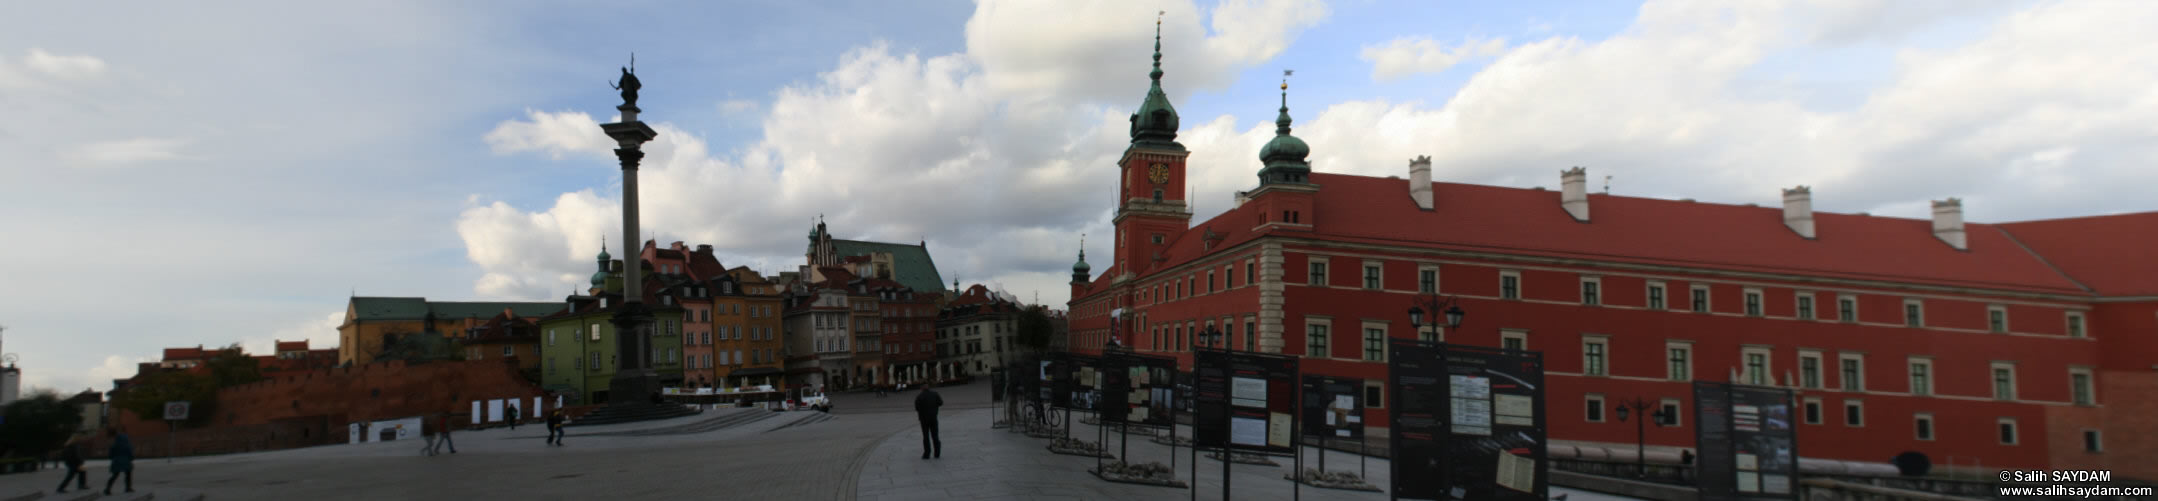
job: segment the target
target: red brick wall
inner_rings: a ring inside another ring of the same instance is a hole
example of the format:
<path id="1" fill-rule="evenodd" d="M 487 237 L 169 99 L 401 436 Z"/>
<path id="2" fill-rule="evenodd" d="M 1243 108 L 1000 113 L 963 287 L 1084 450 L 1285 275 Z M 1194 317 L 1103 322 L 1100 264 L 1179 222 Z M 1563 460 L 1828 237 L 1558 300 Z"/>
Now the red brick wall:
<path id="1" fill-rule="evenodd" d="M 472 400 L 539 397 L 545 392 L 519 375 L 513 360 L 443 361 L 408 365 L 400 361 L 380 362 L 352 367 L 281 373 L 268 380 L 221 390 L 211 425 L 181 432 L 181 439 L 200 435 L 206 451 L 223 447 L 237 437 L 248 437 L 267 433 L 266 425 L 291 421 L 315 423 L 334 432 L 332 443 L 343 443 L 347 423 L 452 412 L 469 415 Z M 151 441 L 161 442 L 168 425 L 123 411 L 112 417 L 115 424 L 135 436 L 138 448 Z M 467 417 L 452 422 L 470 423 Z M 297 428 L 278 435 L 297 433 Z"/>
<path id="2" fill-rule="evenodd" d="M 2098 394 L 2104 407 L 2048 407 L 2048 427 L 2044 430 L 2048 437 L 2050 467 L 2062 469 L 2110 469 L 2118 476 L 2158 482 L 2158 400 L 2133 396 L 2158 395 L 2158 374 L 2147 371 L 2106 371 L 2097 375 Z M 2082 433 L 2088 429 L 2101 430 L 2101 453 L 2085 452 Z"/>

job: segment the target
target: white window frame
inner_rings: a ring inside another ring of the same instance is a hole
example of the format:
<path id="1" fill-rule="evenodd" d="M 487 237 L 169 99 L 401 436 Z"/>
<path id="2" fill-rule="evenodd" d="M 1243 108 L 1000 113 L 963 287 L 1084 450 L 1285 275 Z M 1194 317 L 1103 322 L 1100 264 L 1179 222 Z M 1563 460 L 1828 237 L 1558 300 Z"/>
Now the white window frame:
<path id="1" fill-rule="evenodd" d="M 1920 412 L 1914 414 L 1913 426 L 1914 424 L 1914 439 L 1921 441 L 1935 441 L 1939 433 L 1936 422 L 1931 412 Z M 1921 422 L 1926 423 L 1925 434 L 1919 436 L 1916 425 Z"/>
<path id="2" fill-rule="evenodd" d="M 1740 370 L 1740 381 L 1746 384 L 1751 384 L 1767 386 L 1775 386 L 1775 380 L 1773 366 L 1773 348 L 1766 346 L 1742 346 L 1739 362 Z M 1755 378 L 1751 368 L 1747 364 L 1749 356 L 1757 354 L 1762 356 L 1762 364 L 1760 377 L 1758 383 L 1754 382 Z"/>
<path id="3" fill-rule="evenodd" d="M 548 329 L 548 346 L 555 346 L 557 343 L 557 333 L 558 329 Z"/>
<path id="4" fill-rule="evenodd" d="M 2095 406 L 2097 403 L 2095 373 L 2090 367 L 2080 366 L 2071 366 L 2069 370 L 2070 404 L 2081 406 Z M 2087 385 L 2083 390 L 2088 399 L 2087 401 L 2077 401 L 2078 386 L 2076 382 L 2077 376 L 2082 376 Z"/>
<path id="5" fill-rule="evenodd" d="M 2103 441 L 2103 434 L 2102 430 L 2085 428 L 2078 437 L 2085 453 L 2091 453 L 2095 454 L 2104 452 Z"/>
<path id="6" fill-rule="evenodd" d="M 1659 404 L 1659 410 L 1668 408 L 1671 412 L 1665 413 L 1669 418 L 1668 426 L 1675 427 L 1680 427 L 1684 425 L 1684 409 L 1682 400 L 1675 398 L 1662 398 Z"/>
<path id="7" fill-rule="evenodd" d="M 1304 356 L 1310 358 L 1332 358 L 1331 352 L 1334 347 L 1332 341 L 1331 317 L 1307 315 L 1304 322 L 1306 327 L 1305 333 Z M 1313 326 L 1321 327 L 1325 332 L 1317 336 L 1325 340 L 1323 348 L 1324 352 L 1316 354 L 1312 353 L 1313 343 Z"/>
<path id="8" fill-rule="evenodd" d="M 1581 370 L 1583 376 L 1609 377 L 1612 373 L 1609 335 L 1584 333 L 1581 340 L 1581 359 L 1583 363 Z M 1600 358 L 1594 366 L 1590 362 L 1590 345 L 1597 345 L 1600 349 L 1596 351 Z"/>
<path id="9" fill-rule="evenodd" d="M 1368 290 L 1385 290 L 1385 260 L 1366 259 L 1362 261 L 1359 287 Z"/>
<path id="10" fill-rule="evenodd" d="M 2012 332 L 2007 308 L 2002 305 L 1989 305 L 1987 308 L 1987 328 L 1989 333 L 2001 333 L 2003 334 Z M 1998 313 L 2000 320 L 1998 329 L 1995 329 L 1993 323 L 1993 316 Z"/>
<path id="11" fill-rule="evenodd" d="M 1672 381 L 1690 381 L 1695 379 L 1696 373 L 1694 369 L 1695 356 L 1694 355 L 1693 344 L 1692 340 L 1667 340 L 1665 355 L 1666 379 Z M 1679 368 L 1686 374 L 1677 374 L 1672 370 L 1671 355 L 1674 350 L 1683 351 L 1685 358 L 1683 367 Z"/>
<path id="12" fill-rule="evenodd" d="M 1436 294 L 1440 292 L 1441 286 L 1440 266 L 1433 264 L 1421 264 L 1418 266 L 1417 285 L 1417 292 L 1423 294 Z M 1431 289 L 1427 291 L 1423 289 L 1423 274 L 1427 272 L 1431 274 Z"/>
<path id="13" fill-rule="evenodd" d="M 2021 444 L 2021 430 L 2016 418 L 2010 417 L 2001 417 L 1996 420 L 1995 434 L 1997 439 L 2004 438 L 1999 436 L 2002 430 L 2001 426 L 2006 424 L 2008 433 L 2007 440 L 1999 441 L 2000 445 L 2007 445 L 2012 446 Z"/>
<path id="14" fill-rule="evenodd" d="M 1389 322 L 1366 320 L 1361 323 L 1361 328 L 1359 332 L 1359 355 L 1357 359 L 1368 362 L 1387 362 L 1389 358 L 1388 349 L 1390 334 L 1388 329 Z M 1370 330 L 1378 330 L 1378 354 L 1376 359 L 1371 358 L 1370 352 L 1371 334 Z"/>
<path id="15" fill-rule="evenodd" d="M 1743 289 L 1742 300 L 1742 312 L 1745 316 L 1754 317 L 1761 317 L 1765 316 L 1766 309 L 1765 304 L 1765 295 L 1761 289 L 1757 288 L 1748 288 Z"/>
<path id="16" fill-rule="evenodd" d="M 1713 314 L 1713 292 L 1711 286 L 1707 284 L 1693 284 L 1689 286 L 1688 307 L 1688 312 L 1707 314 Z M 1697 311 L 1693 306 L 1693 298 L 1697 292 L 1701 298 L 1701 306 Z"/>
<path id="17" fill-rule="evenodd" d="M 1825 423 L 1825 407 L 1820 397 L 1804 397 L 1801 404 L 1800 415 L 1801 422 L 1808 425 L 1820 425 Z M 1812 408 L 1812 414 L 1807 414 L 1807 407 Z"/>
<path id="18" fill-rule="evenodd" d="M 1925 321 L 1924 304 L 1921 299 L 1911 298 L 1907 298 L 1903 301 L 1904 309 L 1904 327 L 1923 328 L 1926 326 Z M 1915 311 L 1912 306 L 1916 307 Z"/>
<path id="19" fill-rule="evenodd" d="M 1385 408 L 1385 398 L 1387 389 L 1384 380 L 1368 379 L 1364 381 L 1364 390 L 1365 408 L 1370 409 L 1381 409 Z M 1378 392 L 1379 398 L 1371 398 L 1371 394 L 1375 388 Z"/>
<path id="20" fill-rule="evenodd" d="M 1505 345 L 1505 341 L 1509 339 L 1516 339 L 1520 340 L 1521 348 L 1522 352 L 1531 350 L 1529 343 L 1529 330 L 1525 329 L 1521 329 L 1501 328 L 1500 333 L 1501 341 L 1499 346 L 1503 349 Z"/>
<path id="21" fill-rule="evenodd" d="M 590 342 L 597 342 L 602 340 L 602 336 L 599 323 L 592 323 L 590 333 Z"/>
<path id="22" fill-rule="evenodd" d="M 1914 387 L 1907 388 L 1907 392 L 1914 396 L 1931 396 L 1937 393 L 1936 374 L 1932 358 L 1927 356 L 1912 356 L 1907 359 L 1906 369 L 1907 373 L 1907 384 Z M 1923 377 L 1925 391 L 1921 392 L 1914 383 L 1920 380 L 1915 374 L 1911 374 L 1912 370 L 1920 366 L 1926 367 Z"/>
<path id="23" fill-rule="evenodd" d="M 1865 406 L 1863 400 L 1853 398 L 1844 400 L 1842 420 L 1845 426 L 1850 427 L 1861 428 L 1865 427 L 1866 422 L 1865 413 Z M 1852 408 L 1856 408 L 1858 420 L 1854 425 L 1850 419 Z"/>
<path id="24" fill-rule="evenodd" d="M 1825 383 L 1826 379 L 1823 373 L 1826 369 L 1822 351 L 1815 349 L 1800 349 L 1798 353 L 1799 362 L 1798 381 L 1795 381 L 1797 387 L 1805 389 L 1827 389 L 1828 387 Z M 1811 384 L 1806 380 L 1805 363 L 1808 359 L 1814 360 L 1815 371 Z"/>
<path id="25" fill-rule="evenodd" d="M 1839 294 L 1837 297 L 1837 316 L 1838 322 L 1847 323 L 1859 323 L 1859 305 L 1858 296 L 1854 294 Z M 1849 320 L 1844 320 L 1844 312 L 1849 311 Z M 1848 301 L 1849 308 L 1845 308 L 1844 301 Z"/>
<path id="26" fill-rule="evenodd" d="M 1583 417 L 1585 422 L 1598 423 L 1608 422 L 1609 416 L 1609 411 L 1603 394 L 1599 393 L 1589 393 L 1584 395 L 1584 412 Z M 1590 409 L 1598 410 L 1592 418 L 1587 411 Z"/>
<path id="27" fill-rule="evenodd" d="M 1993 390 L 1991 397 L 1995 400 L 2002 400 L 2013 401 L 2017 399 L 2017 376 L 2014 362 L 2002 361 L 1993 361 L 1989 366 L 1989 371 L 1988 375 L 1989 385 Z M 1994 373 L 2003 369 L 2007 370 L 2008 379 L 2004 393 L 2000 381 L 1993 377 Z"/>
<path id="28" fill-rule="evenodd" d="M 1307 279 L 1305 285 L 1315 287 L 1330 287 L 1332 274 L 1330 268 L 1330 261 L 1324 257 L 1313 256 L 1308 258 L 1307 269 Z M 1319 271 L 1315 274 L 1311 271 Z"/>
<path id="29" fill-rule="evenodd" d="M 1819 302 L 1815 293 L 1811 291 L 1796 291 L 1794 295 L 1794 314 L 1799 320 L 1816 321 L 1819 316 Z"/>
<path id="30" fill-rule="evenodd" d="M 1600 280 L 1601 276 L 1582 276 L 1580 280 L 1580 285 L 1578 289 L 1578 294 L 1579 304 L 1589 306 L 1599 306 L 1603 304 L 1602 297 L 1603 288 Z M 1595 290 L 1593 298 L 1590 295 L 1590 288 L 1593 284 Z"/>
<path id="31" fill-rule="evenodd" d="M 1646 283 L 1644 291 L 1644 301 L 1643 305 L 1645 309 L 1662 311 L 1669 309 L 1668 305 L 1670 301 L 1669 289 L 1663 281 L 1650 281 Z M 1656 300 L 1658 295 L 1652 291 L 1661 290 L 1661 299 L 1664 304 L 1658 305 L 1650 301 Z"/>
<path id="32" fill-rule="evenodd" d="M 1525 297 L 1523 282 L 1521 278 L 1521 272 L 1517 270 L 1500 270 L 1499 299 L 1506 300 L 1519 300 Z M 1506 284 L 1509 277 L 1513 283 L 1513 292 L 1511 297 L 1507 296 Z"/>
<path id="33" fill-rule="evenodd" d="M 2065 313 L 2064 320 L 2064 332 L 2068 337 L 2075 338 L 2084 338 L 2088 337 L 2089 331 L 2089 323 L 2084 313 L 2077 311 L 2071 311 Z"/>
<path id="34" fill-rule="evenodd" d="M 1841 352 L 1838 355 L 1839 366 L 1838 364 L 1839 388 L 1844 391 L 1862 393 L 1866 391 L 1866 373 L 1865 358 L 1863 353 Z M 1846 381 L 1843 372 L 1843 364 L 1849 361 L 1856 361 L 1856 381 Z"/>

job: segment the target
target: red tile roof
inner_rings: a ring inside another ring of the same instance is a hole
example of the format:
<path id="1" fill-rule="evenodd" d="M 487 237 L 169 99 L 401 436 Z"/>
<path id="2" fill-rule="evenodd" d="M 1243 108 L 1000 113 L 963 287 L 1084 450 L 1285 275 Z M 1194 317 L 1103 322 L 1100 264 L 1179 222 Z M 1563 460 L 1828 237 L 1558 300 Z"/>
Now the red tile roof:
<path id="1" fill-rule="evenodd" d="M 1760 207 L 1590 194 L 1591 222 L 1578 223 L 1561 208 L 1559 191 L 1434 182 L 1434 211 L 1420 210 L 1409 196 L 1407 180 L 1313 172 L 1311 181 L 1319 186 L 1311 219 L 1316 233 L 1270 230 L 1333 241 L 1388 245 L 1404 245 L 1531 256 L 1585 259 L 1602 261 L 2054 293 L 2083 294 L 2084 290 L 2008 237 L 1997 224 L 1966 224 L 1969 251 L 1957 251 L 1934 237 L 1929 220 L 1815 212 L 1817 239 L 1803 239 L 1783 225 L 1781 207 Z M 1175 266 L 1265 235 L 1251 229 L 1262 221 L 1251 203 L 1200 223 L 1165 247 L 1162 262 L 1134 266 L 1145 272 Z M 2077 266 L 2120 271 L 2115 261 L 2132 261 L 2133 249 L 2154 249 L 2148 231 L 2139 236 L 2140 245 L 2077 261 Z M 2158 285 L 2158 273 L 2116 274 L 2122 283 L 2109 286 L 2121 290 L 2149 290 Z M 2148 216 L 2099 224 L 2120 235 L 2125 227 L 2158 227 L 2158 216 Z M 1092 282 L 1084 294 L 1102 291 L 1118 271 L 1113 268 Z M 1218 235 L 1209 251 L 1202 236 L 1210 229 Z M 2035 238 L 2052 245 L 2057 240 L 2041 235 Z M 2158 265 L 2139 263 L 2136 270 Z"/>
<path id="2" fill-rule="evenodd" d="M 165 348 L 162 361 L 200 360 L 208 358 L 209 351 L 200 346 L 189 348 Z"/>
<path id="3" fill-rule="evenodd" d="M 2158 254 L 2158 212 L 2139 213 L 2006 223 L 1997 226 L 2071 278 L 2105 296 L 2137 296 L 2158 295 L 2158 261 L 2150 257 Z"/>
<path id="4" fill-rule="evenodd" d="M 692 277 L 698 280 L 711 280 L 724 274 L 729 270 L 706 247 L 689 253 L 688 265 L 686 267 Z"/>
<path id="5" fill-rule="evenodd" d="M 281 353 L 291 351 L 305 351 L 309 350 L 307 339 L 302 341 L 288 342 L 279 341 L 275 342 L 275 352 Z"/>

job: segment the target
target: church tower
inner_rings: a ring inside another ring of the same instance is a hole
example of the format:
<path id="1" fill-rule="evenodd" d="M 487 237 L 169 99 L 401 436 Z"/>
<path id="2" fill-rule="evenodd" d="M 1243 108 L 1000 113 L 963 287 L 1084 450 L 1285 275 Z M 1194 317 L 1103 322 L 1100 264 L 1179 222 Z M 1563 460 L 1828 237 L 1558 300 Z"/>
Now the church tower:
<path id="1" fill-rule="evenodd" d="M 1282 102 L 1277 119 L 1277 136 L 1262 147 L 1259 154 L 1263 167 L 1258 171 L 1259 187 L 1247 194 L 1247 204 L 1256 204 L 1261 219 L 1257 222 L 1259 227 L 1295 231 L 1310 231 L 1316 223 L 1315 200 L 1319 186 L 1310 182 L 1311 168 L 1307 159 L 1311 150 L 1305 142 L 1291 134 L 1292 121 L 1287 104 L 1287 76 L 1291 73 L 1285 71 L 1282 86 Z"/>
<path id="2" fill-rule="evenodd" d="M 1190 212 L 1185 199 L 1187 149 L 1175 141 L 1180 121 L 1161 86 L 1160 20 L 1158 19 L 1153 69 L 1149 74 L 1152 84 L 1140 108 L 1131 116 L 1130 143 L 1118 164 L 1120 170 L 1117 211 L 1113 221 L 1116 228 L 1114 265 L 1125 273 L 1139 273 L 1153 267 L 1161 249 L 1179 234 L 1189 228 Z"/>

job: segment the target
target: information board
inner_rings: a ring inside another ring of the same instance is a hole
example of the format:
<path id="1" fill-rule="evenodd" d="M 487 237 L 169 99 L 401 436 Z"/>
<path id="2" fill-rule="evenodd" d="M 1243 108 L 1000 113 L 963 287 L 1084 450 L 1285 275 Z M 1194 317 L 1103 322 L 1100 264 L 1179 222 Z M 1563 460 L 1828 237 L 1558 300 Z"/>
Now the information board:
<path id="1" fill-rule="evenodd" d="M 1065 382 L 1066 406 L 1072 409 L 1092 411 L 1097 410 L 1100 396 L 1098 386 L 1100 358 L 1077 354 L 1068 354 L 1064 356 L 1063 374 L 1059 379 Z"/>
<path id="2" fill-rule="evenodd" d="M 1408 499 L 1541 501 L 1548 498 L 1548 470 L 1541 353 L 1395 339 L 1390 344 L 1390 376 L 1388 385 L 1394 396 L 1389 412 L 1395 430 L 1388 439 L 1395 456 L 1392 466 L 1394 497 Z"/>
<path id="3" fill-rule="evenodd" d="M 1194 446 L 1203 449 L 1229 449 L 1262 454 L 1295 455 L 1293 436 L 1296 421 L 1298 389 L 1291 383 L 1298 378 L 1298 359 L 1291 357 L 1245 352 L 1202 349 L 1195 352 L 1194 404 L 1196 409 Z"/>
<path id="4" fill-rule="evenodd" d="M 1346 440 L 1360 440 L 1364 437 L 1363 402 L 1363 380 L 1358 378 L 1343 378 L 1306 374 L 1302 380 L 1302 410 L 1303 434 L 1307 436 Z"/>
<path id="5" fill-rule="evenodd" d="M 1103 422 L 1168 427 L 1174 424 L 1174 405 L 1177 398 L 1174 383 L 1178 373 L 1175 358 L 1140 355 L 1122 352 L 1113 352 L 1102 357 L 1096 375 L 1102 383 L 1097 390 L 1101 393 L 1098 411 Z"/>
<path id="6" fill-rule="evenodd" d="M 1005 397 L 1007 382 L 1007 372 L 1003 367 L 992 368 L 991 375 L 991 385 L 992 401 L 1003 401 Z"/>
<path id="7" fill-rule="evenodd" d="M 1788 389 L 1697 380 L 1694 384 L 1696 437 L 1699 451 L 1696 464 L 1700 497 L 1704 499 L 1739 500 L 1798 499 L 1797 443 L 1793 423 L 1793 393 Z"/>
<path id="8" fill-rule="evenodd" d="M 1051 407 L 1062 408 L 1071 408 L 1071 364 L 1066 353 L 1048 353 L 1043 360 L 1044 368 L 1043 372 L 1044 386 L 1046 390 L 1046 400 Z"/>

